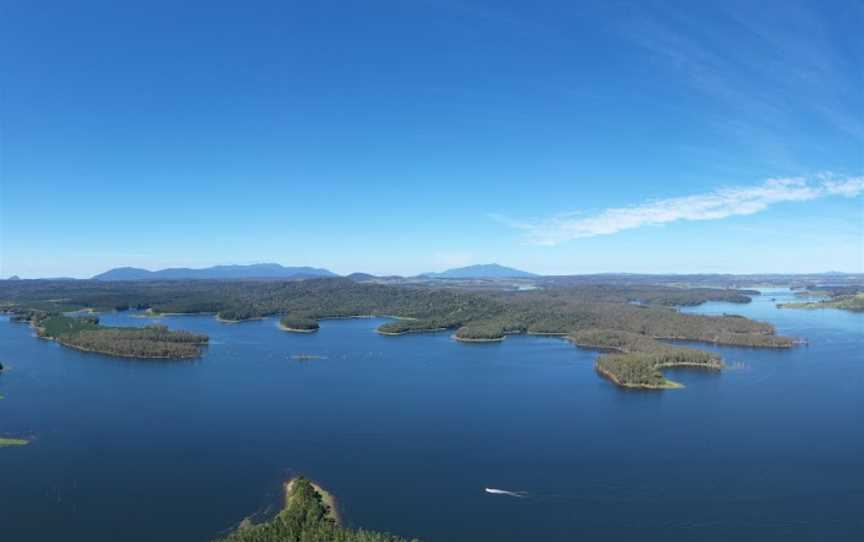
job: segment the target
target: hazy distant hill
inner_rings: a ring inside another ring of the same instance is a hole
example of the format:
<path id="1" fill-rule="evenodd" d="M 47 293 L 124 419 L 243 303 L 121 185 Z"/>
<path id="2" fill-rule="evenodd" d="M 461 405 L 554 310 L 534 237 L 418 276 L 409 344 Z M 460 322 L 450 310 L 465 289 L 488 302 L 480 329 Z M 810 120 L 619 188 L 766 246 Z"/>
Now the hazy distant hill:
<path id="1" fill-rule="evenodd" d="M 450 269 L 440 273 L 425 273 L 420 276 L 434 278 L 448 278 L 461 279 L 484 278 L 528 278 L 537 277 L 538 275 L 493 263 L 491 264 L 472 265 L 465 267 Z"/>
<path id="2" fill-rule="evenodd" d="M 216 279 L 263 279 L 286 278 L 321 277 L 332 277 L 339 276 L 326 269 L 307 267 L 287 267 L 273 263 L 246 265 L 223 265 L 200 269 L 180 268 L 173 268 L 154 271 L 139 268 L 127 267 L 115 268 L 92 277 L 94 280 L 113 281 L 146 280 Z"/>
<path id="3" fill-rule="evenodd" d="M 361 281 L 372 280 L 376 279 L 377 277 L 371 274 L 362 272 L 355 272 L 355 273 L 348 274 L 346 278 L 357 281 Z"/>

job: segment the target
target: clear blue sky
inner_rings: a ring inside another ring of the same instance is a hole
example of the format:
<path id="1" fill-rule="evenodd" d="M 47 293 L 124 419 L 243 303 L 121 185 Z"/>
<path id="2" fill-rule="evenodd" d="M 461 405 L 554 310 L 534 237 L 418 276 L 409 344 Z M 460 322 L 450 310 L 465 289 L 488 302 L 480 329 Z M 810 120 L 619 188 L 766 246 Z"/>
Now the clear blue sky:
<path id="1" fill-rule="evenodd" d="M 0 275 L 85 277 L 115 266 L 164 267 L 263 262 L 327 267 L 337 272 L 412 273 L 493 261 L 541 273 L 634 272 L 753 272 L 864 271 L 864 4 L 858 1 L 688 2 L 325 1 L 303 2 L 118 2 L 6 0 L 0 6 L 0 129 L 2 133 Z"/>

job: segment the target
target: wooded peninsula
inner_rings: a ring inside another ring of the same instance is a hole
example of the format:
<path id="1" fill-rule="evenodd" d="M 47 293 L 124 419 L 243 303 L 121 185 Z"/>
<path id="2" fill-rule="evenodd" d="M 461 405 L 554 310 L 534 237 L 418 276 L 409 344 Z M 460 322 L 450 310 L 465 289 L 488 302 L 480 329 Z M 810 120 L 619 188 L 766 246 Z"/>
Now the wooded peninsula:
<path id="1" fill-rule="evenodd" d="M 393 535 L 360 529 L 350 529 L 340 525 L 335 510 L 335 504 L 331 496 L 306 478 L 299 477 L 286 484 L 285 507 L 271 520 L 264 523 L 255 524 L 245 521 L 234 531 L 220 542 L 408 542 L 406 539 Z"/>

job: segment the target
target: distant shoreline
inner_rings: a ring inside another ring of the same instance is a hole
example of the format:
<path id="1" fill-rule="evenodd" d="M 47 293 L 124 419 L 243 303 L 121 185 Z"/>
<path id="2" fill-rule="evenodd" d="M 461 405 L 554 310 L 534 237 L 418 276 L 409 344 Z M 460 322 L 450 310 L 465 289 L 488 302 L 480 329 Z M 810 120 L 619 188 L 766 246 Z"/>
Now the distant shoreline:
<path id="1" fill-rule="evenodd" d="M 204 312 L 156 312 L 151 309 L 147 309 L 131 315 L 132 317 L 141 318 L 160 318 L 164 316 L 190 316 L 213 315 L 218 315 L 218 313 L 210 311 Z"/>
<path id="2" fill-rule="evenodd" d="M 467 343 L 487 343 L 502 342 L 507 336 L 503 336 L 495 338 L 470 338 L 460 337 L 456 334 L 452 334 L 451 338 L 457 341 Z"/>
<path id="3" fill-rule="evenodd" d="M 82 352 L 98 354 L 111 357 L 117 357 L 131 359 L 164 360 L 191 360 L 200 358 L 202 355 L 200 351 L 197 354 L 185 356 L 181 355 L 173 356 L 158 356 L 134 355 L 101 351 L 82 347 L 66 343 L 50 337 L 38 337 L 48 340 L 53 341 L 65 347 Z"/>
<path id="4" fill-rule="evenodd" d="M 254 317 L 243 319 L 237 320 L 227 319 L 220 317 L 216 312 L 216 320 L 222 323 L 229 324 L 237 324 L 247 322 L 264 320 L 266 317 Z M 199 313 L 202 314 L 214 314 L 212 313 Z"/>
<path id="5" fill-rule="evenodd" d="M 376 332 L 381 335 L 390 336 L 399 336 L 411 334 L 433 333 L 438 332 L 447 331 L 448 328 L 429 328 L 427 329 L 417 329 L 394 332 L 383 331 L 379 329 L 376 329 Z"/>
<path id="6" fill-rule="evenodd" d="M 313 333 L 317 332 L 321 328 L 302 329 L 296 328 L 292 328 L 279 323 L 278 325 L 279 329 L 287 332 L 298 333 Z"/>

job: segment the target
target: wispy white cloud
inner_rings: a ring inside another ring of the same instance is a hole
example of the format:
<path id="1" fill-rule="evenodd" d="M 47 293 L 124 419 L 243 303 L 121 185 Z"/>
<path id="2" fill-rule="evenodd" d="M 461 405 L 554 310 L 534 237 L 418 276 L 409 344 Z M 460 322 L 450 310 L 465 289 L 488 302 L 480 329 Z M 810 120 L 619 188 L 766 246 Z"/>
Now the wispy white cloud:
<path id="1" fill-rule="evenodd" d="M 528 243 L 551 246 L 577 239 L 612 234 L 645 226 L 659 225 L 682 221 L 716 220 L 734 216 L 755 214 L 776 204 L 788 202 L 804 202 L 831 196 L 854 197 L 864 193 L 864 176 L 839 178 L 829 174 L 821 174 L 812 179 L 796 178 L 770 179 L 759 185 L 722 188 L 708 193 L 679 197 L 653 200 L 627 207 L 605 209 L 595 214 L 567 213 L 546 218 L 529 220 L 516 220 L 500 215 L 491 215 L 492 218 L 524 232 Z"/>
<path id="2" fill-rule="evenodd" d="M 704 97 L 701 111 L 707 126 L 729 140 L 740 142 L 743 151 L 774 167 L 793 171 L 802 169 L 799 160 L 801 147 L 818 145 L 827 135 L 838 141 L 860 143 L 864 138 L 864 125 L 860 111 L 864 103 L 860 89 L 863 82 L 860 44 L 836 33 L 829 23 L 836 12 L 812 3 L 790 1 L 772 8 L 763 3 L 745 2 L 701 3 L 699 9 L 710 11 L 712 24 L 693 24 L 699 19 L 687 4 L 662 3 L 640 10 L 621 24 L 621 34 L 645 54 L 662 73 L 685 83 L 679 88 L 687 91 L 687 98 Z M 824 134 L 821 138 L 813 138 L 814 126 Z M 850 12 L 849 17 L 861 16 Z"/>

